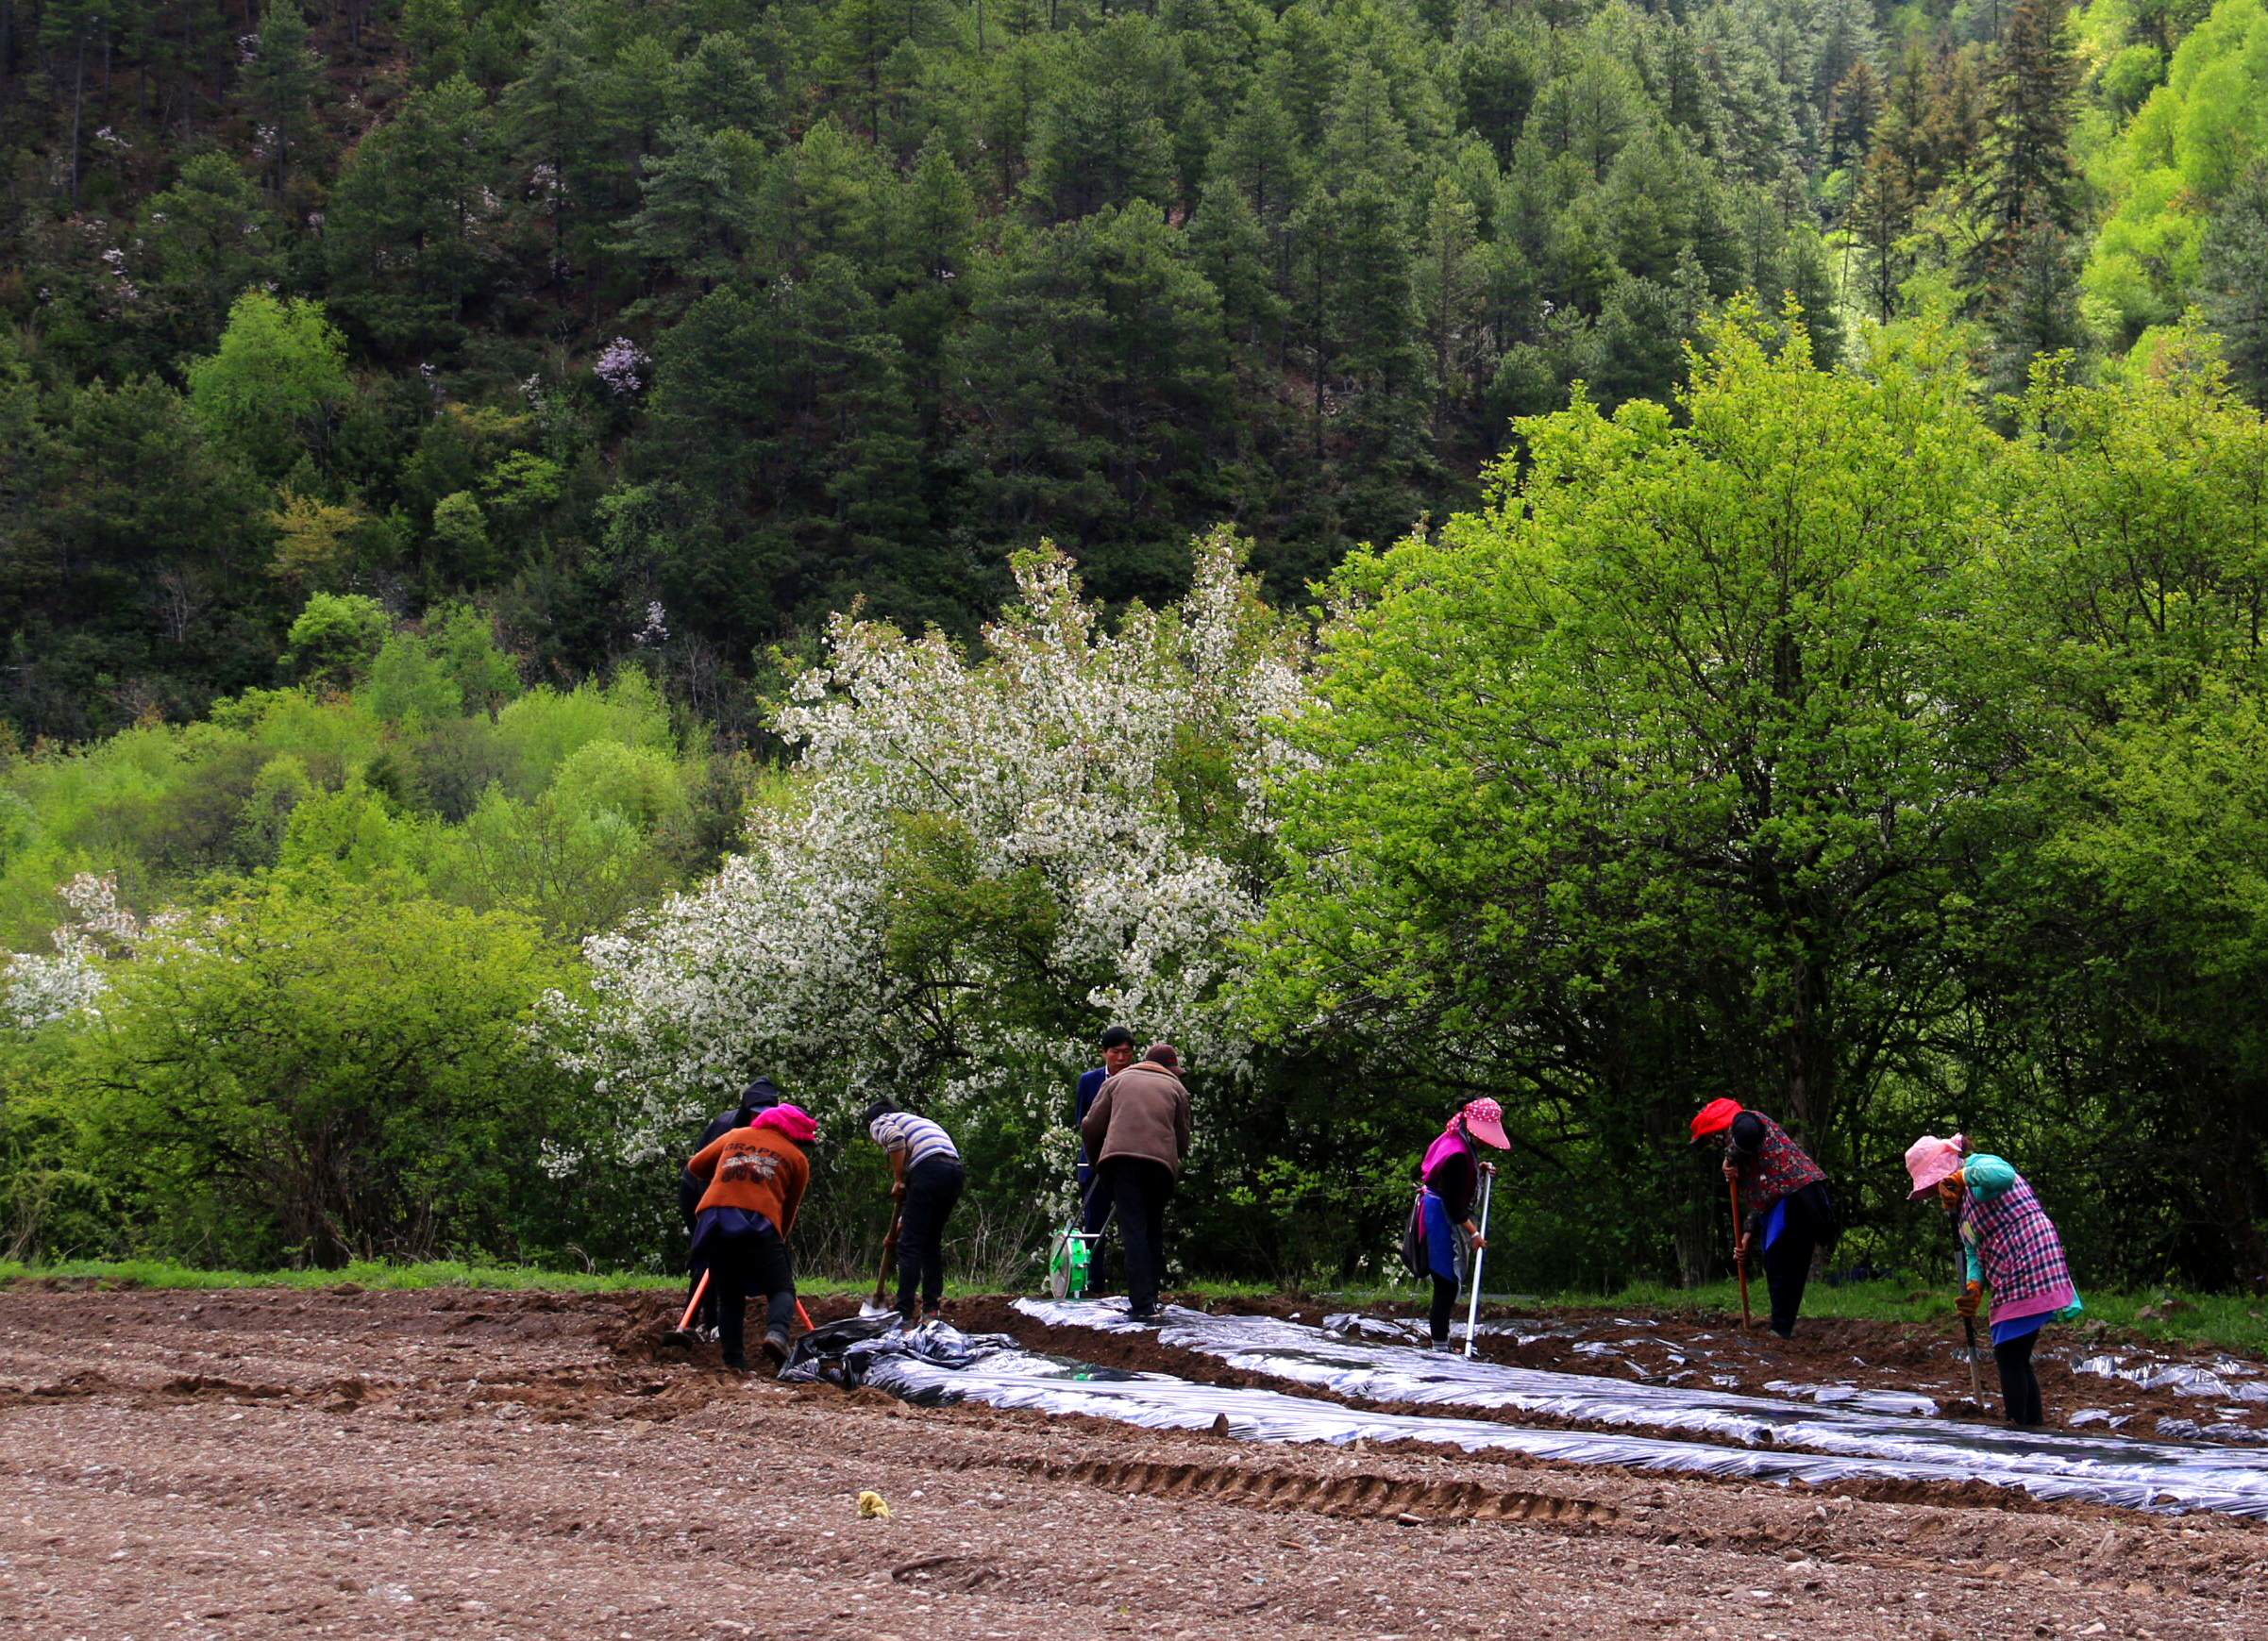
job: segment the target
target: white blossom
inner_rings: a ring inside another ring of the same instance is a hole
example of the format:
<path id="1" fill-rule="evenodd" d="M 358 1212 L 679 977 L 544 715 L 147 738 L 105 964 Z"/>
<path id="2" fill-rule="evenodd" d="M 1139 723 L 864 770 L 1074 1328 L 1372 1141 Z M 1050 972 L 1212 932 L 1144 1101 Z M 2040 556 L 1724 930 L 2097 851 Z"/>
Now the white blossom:
<path id="1" fill-rule="evenodd" d="M 972 660 L 936 632 L 913 640 L 886 624 L 836 616 L 825 661 L 797 678 L 774 728 L 798 749 L 793 793 L 753 812 L 746 847 L 706 883 L 585 946 L 594 987 L 588 1004 L 548 999 L 557 1053 L 619 1112 L 618 1156 L 631 1163 L 680 1143 L 686 1123 L 763 1069 L 808 1102 L 838 1114 L 872 1093 L 919 1082 L 946 1114 L 1005 1100 L 1039 1119 L 1067 1171 L 1072 1138 L 1057 1117 L 1070 1079 L 1092 1060 L 1090 1030 L 1066 1034 L 975 1003 L 1014 987 L 981 956 L 923 987 L 891 969 L 888 887 L 913 819 L 955 825 L 985 883 L 1041 885 L 1052 918 L 1045 972 L 1086 978 L 1067 1003 L 1098 1026 L 1115 1019 L 1182 1047 L 1201 1099 L 1249 1076 L 1253 1047 L 1228 1008 L 1239 938 L 1258 915 L 1265 891 L 1250 862 L 1268 833 L 1264 784 L 1277 751 L 1268 725 L 1299 698 L 1302 648 L 1291 628 L 1268 612 L 1241 578 L 1239 547 L 1224 531 L 1197 544 L 1194 586 L 1178 607 L 1130 610 L 1114 632 L 1079 594 L 1068 561 L 1049 550 L 1018 564 L 1016 599 Z M 1193 747 L 1220 766 L 1209 779 L 1190 772 Z"/>
<path id="2" fill-rule="evenodd" d="M 162 915 L 144 923 L 119 903 L 115 875 L 80 874 L 58 889 L 73 918 L 51 932 L 54 953 L 10 954 L 0 969 L 0 1020 L 25 1030 L 71 1018 L 91 1018 L 98 1014 L 100 999 L 109 989 L 103 963 L 130 956 L 144 940 L 169 927 L 175 919 Z"/>

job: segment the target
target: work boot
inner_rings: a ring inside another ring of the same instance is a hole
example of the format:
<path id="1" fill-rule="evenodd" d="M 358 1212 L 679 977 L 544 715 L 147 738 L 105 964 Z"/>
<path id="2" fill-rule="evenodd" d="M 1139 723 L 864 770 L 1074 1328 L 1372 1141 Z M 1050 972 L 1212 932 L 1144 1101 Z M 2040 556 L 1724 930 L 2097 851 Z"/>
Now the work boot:
<path id="1" fill-rule="evenodd" d="M 749 1371 L 748 1364 L 745 1356 L 729 1355 L 722 1358 L 722 1368 L 730 1374 L 744 1375 Z"/>
<path id="2" fill-rule="evenodd" d="M 790 1353 L 789 1335 L 785 1325 L 769 1328 L 764 1337 L 763 1346 L 764 1353 L 776 1369 L 783 1366 L 787 1361 Z"/>

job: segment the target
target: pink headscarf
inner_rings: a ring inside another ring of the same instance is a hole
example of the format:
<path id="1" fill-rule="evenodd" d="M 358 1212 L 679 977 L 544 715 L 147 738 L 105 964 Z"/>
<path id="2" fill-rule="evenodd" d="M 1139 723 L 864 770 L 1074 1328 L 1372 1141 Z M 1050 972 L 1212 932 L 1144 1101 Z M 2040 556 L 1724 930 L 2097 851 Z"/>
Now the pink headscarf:
<path id="1" fill-rule="evenodd" d="M 791 1104 L 780 1104 L 762 1111 L 750 1123 L 749 1128 L 774 1128 L 798 1146 L 808 1144 L 816 1137 L 816 1122 L 800 1108 Z"/>
<path id="2" fill-rule="evenodd" d="M 1501 1106 L 1491 1098 L 1482 1097 L 1470 1102 L 1451 1118 L 1442 1134 L 1436 1137 L 1422 1157 L 1420 1172 L 1421 1177 L 1428 1176 L 1438 1162 L 1465 1146 L 1465 1136 L 1459 1132 L 1460 1122 L 1471 1137 L 1496 1148 L 1508 1148 L 1508 1142 L 1502 1125 Z"/>

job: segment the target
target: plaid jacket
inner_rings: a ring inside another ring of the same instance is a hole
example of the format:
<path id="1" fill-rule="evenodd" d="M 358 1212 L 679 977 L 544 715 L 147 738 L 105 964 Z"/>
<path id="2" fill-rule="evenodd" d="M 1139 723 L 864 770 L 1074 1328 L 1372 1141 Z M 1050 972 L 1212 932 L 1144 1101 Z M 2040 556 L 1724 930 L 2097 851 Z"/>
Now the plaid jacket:
<path id="1" fill-rule="evenodd" d="M 2019 1175 L 2011 1186 L 1995 1197 L 1980 1201 L 1974 1193 L 1965 1194 L 1958 1213 L 1962 1240 L 1975 1249 L 1984 1281 L 1990 1287 L 1994 1314 L 2030 1314 L 2024 1305 L 2044 1296 L 2069 1293 L 2075 1286 L 2057 1231 L 2026 1181 Z"/>
<path id="2" fill-rule="evenodd" d="M 1756 1156 L 1739 1164 L 1740 1202 L 1743 1217 L 1758 1217 L 1767 1214 L 1777 1201 L 1826 1178 L 1823 1170 L 1769 1117 L 1760 1113 L 1747 1112 L 1742 1114 L 1756 1115 L 1764 1127 L 1764 1139 Z"/>

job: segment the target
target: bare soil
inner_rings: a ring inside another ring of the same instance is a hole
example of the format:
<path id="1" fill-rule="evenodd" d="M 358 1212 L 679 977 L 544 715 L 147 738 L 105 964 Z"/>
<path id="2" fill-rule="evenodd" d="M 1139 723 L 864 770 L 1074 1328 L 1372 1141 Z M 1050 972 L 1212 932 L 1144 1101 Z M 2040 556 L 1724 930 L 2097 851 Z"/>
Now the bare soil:
<path id="1" fill-rule="evenodd" d="M 1350 1636 L 1465 1633 L 1608 1637 L 2222 1636 L 2268 1633 L 2268 1527 L 2206 1516 L 2157 1517 L 2085 1507 L 2005 1509 L 2006 1495 L 1893 1504 L 1826 1489 L 1676 1480 L 1436 1451 L 1294 1448 L 972 1408 L 914 1410 L 882 1396 L 730 1377 L 658 1344 L 671 1307 L 664 1296 L 95 1291 L 17 1287 L 0 1293 L 0 1631 L 32 1636 L 769 1637 Z M 870 1488 L 889 1503 L 888 1518 L 861 1519 L 856 1497 Z M 1011 1313 L 972 1303 L 956 1320 L 982 1328 Z"/>

